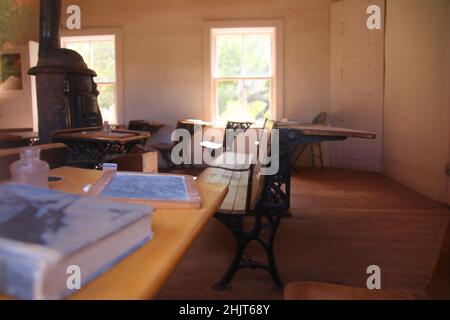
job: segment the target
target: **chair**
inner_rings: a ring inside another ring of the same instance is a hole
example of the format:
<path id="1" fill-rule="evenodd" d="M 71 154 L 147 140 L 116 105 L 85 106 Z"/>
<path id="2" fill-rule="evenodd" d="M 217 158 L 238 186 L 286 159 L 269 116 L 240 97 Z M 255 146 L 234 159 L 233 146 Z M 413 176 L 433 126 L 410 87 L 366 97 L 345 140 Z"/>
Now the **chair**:
<path id="1" fill-rule="evenodd" d="M 167 164 L 168 165 L 168 169 L 175 167 L 175 165 L 172 161 L 171 159 L 171 155 L 173 148 L 180 142 L 178 141 L 172 141 L 168 143 L 154 143 L 149 146 L 159 152 L 164 160 Z M 176 129 L 186 129 L 183 125 L 181 120 L 179 120 L 176 125 Z"/>
<path id="2" fill-rule="evenodd" d="M 176 166 L 171 159 L 171 154 L 173 149 L 180 141 L 173 142 L 168 143 L 156 143 L 149 145 L 154 149 L 158 151 L 167 164 L 170 169 Z M 180 119 L 177 123 L 176 129 L 184 129 L 189 132 L 191 136 L 194 135 L 195 126 L 201 126 L 202 128 L 207 127 L 211 125 L 211 123 L 200 120 L 194 119 Z"/>
<path id="3" fill-rule="evenodd" d="M 450 223 L 446 231 L 440 253 L 431 280 L 423 292 L 413 294 L 407 290 L 371 290 L 346 286 L 322 283 L 308 282 L 297 282 L 288 284 L 285 289 L 285 299 L 288 300 L 412 300 L 416 296 L 440 300 L 444 300 L 450 299 Z"/>
<path id="4" fill-rule="evenodd" d="M 312 164 L 314 168 L 316 164 L 315 160 L 317 155 L 319 158 L 321 170 L 324 170 L 323 161 L 322 148 L 321 143 L 314 143 L 312 144 L 306 144 L 298 145 L 293 152 L 292 157 L 292 167 L 294 168 L 296 163 L 307 149 L 310 145 L 311 151 Z M 328 115 L 326 112 L 321 112 L 313 119 L 312 125 L 322 125 L 326 122 Z M 316 154 L 316 150 L 317 152 L 319 154 Z"/>

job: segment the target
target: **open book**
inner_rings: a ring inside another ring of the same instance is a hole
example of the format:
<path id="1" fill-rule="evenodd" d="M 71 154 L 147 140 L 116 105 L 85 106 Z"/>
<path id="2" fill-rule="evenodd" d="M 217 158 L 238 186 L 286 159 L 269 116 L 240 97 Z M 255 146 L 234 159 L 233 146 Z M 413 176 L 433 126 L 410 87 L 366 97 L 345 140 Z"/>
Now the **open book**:
<path id="1" fill-rule="evenodd" d="M 14 184 L 0 185 L 0 293 L 23 299 L 59 299 L 75 292 L 68 280 L 74 270 L 80 271 L 80 284 L 84 285 L 147 242 L 152 239 L 151 222 L 152 208 L 144 205 L 107 201 L 92 197 L 86 197 Z"/>

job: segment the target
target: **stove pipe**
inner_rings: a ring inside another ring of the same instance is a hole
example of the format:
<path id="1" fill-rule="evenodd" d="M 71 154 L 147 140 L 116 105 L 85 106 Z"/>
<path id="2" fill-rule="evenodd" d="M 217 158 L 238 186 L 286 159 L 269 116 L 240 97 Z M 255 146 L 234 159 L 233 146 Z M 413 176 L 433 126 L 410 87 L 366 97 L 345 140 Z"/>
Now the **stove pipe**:
<path id="1" fill-rule="evenodd" d="M 61 0 L 40 0 L 40 33 L 39 58 L 42 58 L 46 56 L 47 52 L 60 48 L 60 43 L 59 30 L 61 15 Z"/>

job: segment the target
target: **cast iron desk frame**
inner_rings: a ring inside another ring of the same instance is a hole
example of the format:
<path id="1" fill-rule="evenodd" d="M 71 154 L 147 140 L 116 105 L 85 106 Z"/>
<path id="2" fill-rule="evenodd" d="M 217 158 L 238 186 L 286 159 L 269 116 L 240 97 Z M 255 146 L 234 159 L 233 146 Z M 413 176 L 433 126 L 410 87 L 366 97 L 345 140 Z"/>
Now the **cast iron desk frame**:
<path id="1" fill-rule="evenodd" d="M 215 218 L 222 222 L 234 235 L 237 247 L 235 255 L 223 278 L 213 287 L 218 290 L 223 290 L 227 289 L 237 271 L 246 268 L 265 270 L 270 273 L 277 289 L 282 289 L 284 285 L 279 274 L 274 251 L 274 244 L 278 228 L 282 218 L 285 217 L 290 208 L 291 178 L 292 165 L 291 160 L 292 152 L 297 145 L 323 142 L 328 141 L 342 141 L 347 139 L 351 134 L 344 131 L 327 134 L 306 133 L 301 127 L 279 127 L 279 141 L 280 145 L 279 160 L 280 167 L 278 173 L 270 176 L 266 176 L 263 187 L 262 194 L 254 210 L 248 212 L 244 214 L 228 214 L 216 213 Z M 267 264 L 256 261 L 245 251 L 252 241 L 259 243 L 264 249 L 267 256 Z M 253 228 L 247 232 L 244 228 L 243 218 L 250 216 L 254 218 Z M 376 135 L 369 133 L 364 136 L 361 131 L 359 136 L 354 137 L 373 139 Z"/>
<path id="2" fill-rule="evenodd" d="M 57 142 L 64 143 L 69 149 L 68 161 L 67 166 L 89 169 L 101 169 L 104 163 L 112 159 L 128 154 L 132 148 L 139 144 L 144 144 L 151 135 L 147 132 L 125 130 L 112 130 L 112 133 L 134 134 L 134 137 L 118 138 L 109 138 L 83 137 L 81 132 L 97 131 L 101 131 L 101 128 L 87 128 L 67 131 L 67 133 L 63 132 L 56 132 L 53 136 L 53 142 Z"/>

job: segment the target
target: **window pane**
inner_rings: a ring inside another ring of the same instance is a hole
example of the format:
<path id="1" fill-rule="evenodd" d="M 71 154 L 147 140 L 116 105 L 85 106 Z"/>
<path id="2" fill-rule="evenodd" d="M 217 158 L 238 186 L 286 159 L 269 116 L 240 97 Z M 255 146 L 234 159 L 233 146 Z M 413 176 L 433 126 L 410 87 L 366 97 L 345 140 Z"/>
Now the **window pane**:
<path id="1" fill-rule="evenodd" d="M 262 120 L 266 118 L 270 118 L 270 104 L 271 82 L 270 80 L 245 80 L 246 100 L 246 118 L 253 120 L 253 121 Z"/>
<path id="2" fill-rule="evenodd" d="M 98 102 L 102 115 L 103 120 L 116 125 L 115 102 L 115 84 L 97 84 L 97 88 L 100 93 L 98 97 Z"/>
<path id="3" fill-rule="evenodd" d="M 98 76 L 96 80 L 98 82 L 115 82 L 115 47 L 113 41 L 100 41 L 98 42 L 92 42 L 93 58 L 91 68 L 96 71 Z"/>
<path id="4" fill-rule="evenodd" d="M 246 35 L 244 39 L 245 43 L 245 60 L 246 76 L 270 76 L 271 54 L 271 39 L 270 35 Z"/>
<path id="5" fill-rule="evenodd" d="M 65 47 L 68 49 L 74 50 L 75 51 L 79 53 L 83 58 L 85 63 L 89 66 L 91 62 L 90 61 L 90 47 L 89 43 L 85 42 L 68 42 Z"/>
<path id="6" fill-rule="evenodd" d="M 216 46 L 217 64 L 216 77 L 230 77 L 241 76 L 242 72 L 241 68 L 243 51 L 242 46 L 242 35 L 217 35 Z"/>
<path id="7" fill-rule="evenodd" d="M 218 110 L 219 118 L 227 120 L 239 118 L 242 114 L 243 109 L 242 100 L 242 81 L 218 81 L 217 84 L 217 96 Z"/>

